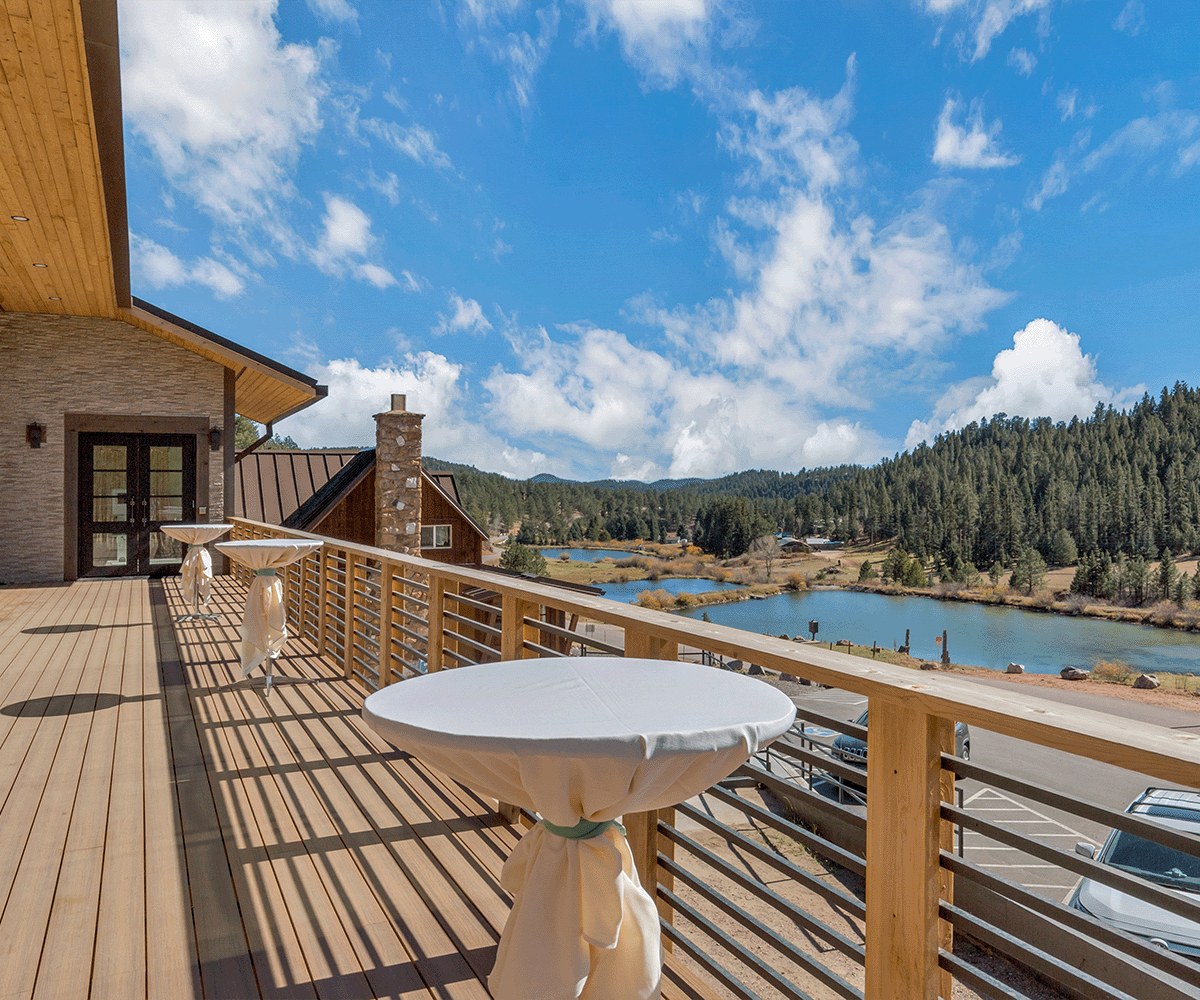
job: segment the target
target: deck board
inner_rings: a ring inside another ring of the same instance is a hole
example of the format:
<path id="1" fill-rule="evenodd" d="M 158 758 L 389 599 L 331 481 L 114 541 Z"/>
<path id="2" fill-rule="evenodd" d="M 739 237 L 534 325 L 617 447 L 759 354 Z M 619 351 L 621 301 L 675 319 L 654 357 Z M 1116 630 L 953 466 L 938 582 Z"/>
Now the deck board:
<path id="1" fill-rule="evenodd" d="M 499 871 L 522 832 L 499 819 L 494 805 L 383 742 L 361 719 L 362 690 L 307 639 L 292 639 L 280 664 L 281 679 L 266 699 L 260 681 L 239 680 L 238 633 L 244 590 L 231 577 L 216 580 L 213 608 L 224 620 L 176 624 L 172 617 L 185 611 L 176 580 L 93 580 L 58 586 L 0 588 L 0 848 L 0 998 L 304 997 L 487 1000 L 486 981 L 512 900 L 499 884 Z M 669 958 L 665 1000 L 701 997 Z"/>

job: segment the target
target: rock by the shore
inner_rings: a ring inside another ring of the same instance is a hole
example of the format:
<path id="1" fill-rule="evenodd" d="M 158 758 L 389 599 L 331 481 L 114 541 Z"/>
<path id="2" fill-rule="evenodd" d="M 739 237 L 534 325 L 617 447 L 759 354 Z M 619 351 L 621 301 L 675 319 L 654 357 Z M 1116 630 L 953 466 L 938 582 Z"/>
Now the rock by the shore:
<path id="1" fill-rule="evenodd" d="M 1160 681 L 1155 675 L 1149 674 L 1140 674 L 1133 683 L 1133 687 L 1137 689 L 1146 689 L 1150 690 L 1157 689 L 1160 685 Z"/>
<path id="2" fill-rule="evenodd" d="M 935 670 L 939 669 L 937 663 L 930 661 L 922 661 L 919 666 L 919 670 Z"/>
<path id="3" fill-rule="evenodd" d="M 724 663 L 725 669 L 736 672 L 741 672 L 743 668 L 743 661 L 739 660 L 731 660 Z"/>
<path id="4" fill-rule="evenodd" d="M 800 683 L 800 679 L 796 676 L 789 673 L 781 672 L 779 676 L 780 681 L 792 683 Z"/>
<path id="5" fill-rule="evenodd" d="M 750 664 L 747 671 L 748 675 L 753 676 L 760 676 L 764 674 L 764 671 L 762 667 L 756 664 Z"/>
<path id="6" fill-rule="evenodd" d="M 1077 668 L 1069 665 L 1061 670 L 1060 675 L 1063 679 L 1072 680 L 1087 680 L 1090 674 L 1090 671 Z"/>
<path id="7" fill-rule="evenodd" d="M 845 639 L 840 639 L 836 641 L 835 645 L 840 646 L 848 647 L 852 647 L 853 645 L 852 641 Z"/>
<path id="8" fill-rule="evenodd" d="M 1009 662 L 1006 673 L 1011 674 L 1023 674 L 1025 671 L 1025 666 L 1014 662 Z"/>

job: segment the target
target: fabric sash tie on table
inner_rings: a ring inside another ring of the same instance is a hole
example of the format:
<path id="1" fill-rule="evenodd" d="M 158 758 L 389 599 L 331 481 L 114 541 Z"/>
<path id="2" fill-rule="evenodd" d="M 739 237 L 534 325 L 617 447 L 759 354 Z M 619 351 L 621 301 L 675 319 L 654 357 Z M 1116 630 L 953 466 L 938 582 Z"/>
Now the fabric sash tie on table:
<path id="1" fill-rule="evenodd" d="M 194 544 L 190 546 L 181 568 L 181 580 L 184 593 L 190 600 L 194 607 L 207 607 L 209 603 L 212 574 L 212 558 L 208 550 L 202 545 Z"/>
<path id="2" fill-rule="evenodd" d="M 658 995 L 661 973 L 659 914 L 654 902 L 641 886 L 621 825 L 611 821 L 592 822 L 583 820 L 575 827 L 558 827 L 541 821 L 525 834 L 501 869 L 501 886 L 516 897 L 488 984 L 495 1000 L 520 1000 L 558 996 L 563 983 L 575 983 L 574 996 L 582 1000 L 599 997 L 626 997 L 630 1000 L 647 1000 Z M 559 829 L 575 836 L 560 836 Z M 509 968 L 518 975 L 504 975 Z"/>
<path id="3" fill-rule="evenodd" d="M 241 655 L 242 677 L 246 676 L 270 656 L 277 656 L 288 638 L 284 612 L 283 588 L 274 568 L 255 569 L 247 598 L 247 612 L 243 626 Z"/>

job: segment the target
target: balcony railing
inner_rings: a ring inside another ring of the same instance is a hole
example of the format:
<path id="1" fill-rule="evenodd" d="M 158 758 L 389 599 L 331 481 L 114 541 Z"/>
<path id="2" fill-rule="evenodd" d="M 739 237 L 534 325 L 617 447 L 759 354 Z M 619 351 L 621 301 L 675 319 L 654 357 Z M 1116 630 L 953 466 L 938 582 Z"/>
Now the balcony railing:
<path id="1" fill-rule="evenodd" d="M 775 638 L 623 604 L 534 581 L 322 538 L 322 549 L 285 571 L 289 626 L 309 638 L 367 691 L 422 673 L 493 660 L 593 652 L 673 660 L 684 650 L 708 663 L 728 658 L 868 697 L 872 721 L 865 794 L 843 783 L 863 777 L 810 737 L 806 722 L 866 736 L 851 724 L 807 712 L 795 732 L 705 795 L 708 801 L 745 819 L 732 825 L 690 804 L 624 819 L 642 883 L 657 889 L 665 946 L 689 957 L 718 995 L 739 997 L 949 998 L 955 979 L 982 997 L 1024 997 L 1015 968 L 1064 997 L 1200 997 L 1200 966 L 1011 881 L 961 856 L 965 835 L 1079 876 L 1089 877 L 1200 922 L 1200 898 L 1172 893 L 1036 837 L 1021 834 L 957 803 L 955 779 L 976 779 L 1011 796 L 1200 857 L 1200 839 L 954 757 L 954 722 L 1145 776 L 1148 781 L 1195 789 L 1200 785 L 1200 737 L 939 675 L 928 675 L 782 638 Z M 231 538 L 317 537 L 234 518 Z M 758 788 L 791 810 L 768 809 L 742 791 Z M 606 642 L 573 625 L 581 621 L 605 624 Z M 836 878 L 823 877 L 805 858 L 817 857 Z M 822 795 L 817 785 L 841 785 L 848 794 Z"/>

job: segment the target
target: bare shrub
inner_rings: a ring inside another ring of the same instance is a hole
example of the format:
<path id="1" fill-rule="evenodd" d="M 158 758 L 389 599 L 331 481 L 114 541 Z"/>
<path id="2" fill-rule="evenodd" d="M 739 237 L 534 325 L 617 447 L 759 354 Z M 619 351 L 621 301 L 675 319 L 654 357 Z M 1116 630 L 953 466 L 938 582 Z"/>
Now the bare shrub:
<path id="1" fill-rule="evenodd" d="M 1054 603 L 1054 595 L 1049 589 L 1042 588 L 1032 595 L 1028 602 L 1030 606 L 1045 609 L 1052 607 Z"/>
<path id="2" fill-rule="evenodd" d="M 1151 608 L 1147 617 L 1150 622 L 1156 625 L 1163 626 L 1174 625 L 1180 607 L 1172 601 L 1159 601 Z"/>
<path id="3" fill-rule="evenodd" d="M 635 602 L 641 607 L 656 610 L 662 610 L 673 601 L 672 596 L 664 589 L 646 590 L 639 593 Z"/>
<path id="4" fill-rule="evenodd" d="M 726 582 L 730 575 L 728 571 L 725 567 L 712 567 L 710 575 L 715 582 Z"/>
<path id="5" fill-rule="evenodd" d="M 1093 679 L 1110 683 L 1115 683 L 1131 685 L 1138 673 L 1126 663 L 1120 660 L 1108 661 L 1101 660 L 1096 663 L 1092 672 Z"/>
<path id="6" fill-rule="evenodd" d="M 696 595 L 686 592 L 682 592 L 676 596 L 675 601 L 676 606 L 682 608 L 690 608 L 694 607 L 699 603 Z"/>
<path id="7" fill-rule="evenodd" d="M 647 570 L 646 579 L 652 581 L 657 581 L 663 576 L 660 566 L 654 565 Z"/>
<path id="8" fill-rule="evenodd" d="M 630 579 L 630 574 L 626 572 L 622 571 L 617 573 L 615 577 L 616 582 L 621 583 L 627 583 Z"/>
<path id="9" fill-rule="evenodd" d="M 1064 613 L 1074 616 L 1077 616 L 1084 613 L 1088 604 L 1087 598 L 1081 594 L 1070 594 L 1062 603 Z"/>
<path id="10" fill-rule="evenodd" d="M 785 585 L 785 588 L 790 591 L 799 592 L 808 589 L 807 579 L 800 572 L 793 572 L 788 574 Z"/>
<path id="11" fill-rule="evenodd" d="M 641 560 L 634 557 L 627 557 L 616 562 L 616 566 L 623 568 L 641 568 Z"/>
<path id="12" fill-rule="evenodd" d="M 569 562 L 571 558 L 570 553 L 566 551 L 562 551 L 558 557 L 559 561 L 565 562 Z"/>

